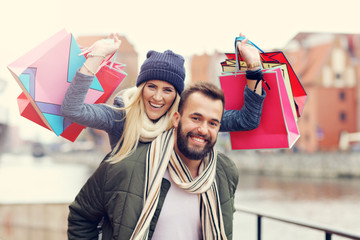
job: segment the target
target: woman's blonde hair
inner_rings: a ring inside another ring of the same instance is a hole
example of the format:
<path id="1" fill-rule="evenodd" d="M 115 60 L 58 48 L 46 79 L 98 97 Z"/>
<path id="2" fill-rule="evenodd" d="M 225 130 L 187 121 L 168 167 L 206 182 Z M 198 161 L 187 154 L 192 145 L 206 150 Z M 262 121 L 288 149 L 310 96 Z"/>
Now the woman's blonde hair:
<path id="1" fill-rule="evenodd" d="M 144 102 L 142 96 L 143 90 L 146 84 L 146 82 L 140 85 L 137 89 L 133 102 L 123 108 L 116 108 L 119 110 L 127 111 L 124 121 L 125 121 L 122 135 L 113 150 L 108 161 L 112 163 L 116 163 L 119 162 L 128 156 L 136 150 L 140 137 L 141 130 L 143 126 L 143 121 L 144 117 L 147 117 L 144 106 Z M 173 114 L 177 111 L 180 99 L 180 95 L 177 93 L 174 100 L 172 104 L 166 113 L 166 117 L 170 120 L 167 124 L 166 130 L 168 130 L 173 126 L 171 121 Z"/>

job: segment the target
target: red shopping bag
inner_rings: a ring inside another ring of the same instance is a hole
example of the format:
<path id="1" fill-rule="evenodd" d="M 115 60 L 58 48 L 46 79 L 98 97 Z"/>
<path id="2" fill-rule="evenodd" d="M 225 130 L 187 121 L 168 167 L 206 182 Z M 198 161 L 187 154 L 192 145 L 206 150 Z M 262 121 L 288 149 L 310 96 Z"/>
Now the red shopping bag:
<path id="1" fill-rule="evenodd" d="M 39 115 L 29 100 L 24 93 L 22 93 L 18 96 L 17 101 L 18 105 L 20 114 L 22 117 L 26 118 L 51 131 L 51 129 L 44 123 Z M 73 142 L 75 141 L 85 127 L 85 126 L 80 125 L 75 123 L 71 123 L 60 135 L 60 136 Z"/>
<path id="2" fill-rule="evenodd" d="M 116 91 L 122 81 L 127 75 L 123 70 L 125 65 L 123 64 L 112 61 L 109 61 L 107 64 L 100 68 L 100 69 L 96 74 L 96 76 L 99 80 L 102 87 L 104 91 L 104 94 L 94 103 L 104 103 L 108 101 L 108 100 L 113 97 L 111 96 L 118 91 Z M 115 55 L 114 58 L 115 60 Z"/>
<path id="3" fill-rule="evenodd" d="M 289 95 L 290 89 L 286 87 L 282 73 L 280 68 L 275 68 L 271 69 L 263 69 L 264 79 L 268 84 L 271 90 L 265 87 L 266 95 L 263 105 L 263 109 L 259 127 L 253 130 L 247 131 L 230 132 L 231 145 L 233 150 L 248 149 L 282 149 L 290 148 L 293 146 L 300 136 L 299 130 L 293 113 Z M 225 110 L 240 110 L 244 103 L 243 95 L 247 80 L 244 72 L 238 72 L 235 77 L 235 73 L 225 73 L 219 77 L 221 87 L 225 95 Z"/>

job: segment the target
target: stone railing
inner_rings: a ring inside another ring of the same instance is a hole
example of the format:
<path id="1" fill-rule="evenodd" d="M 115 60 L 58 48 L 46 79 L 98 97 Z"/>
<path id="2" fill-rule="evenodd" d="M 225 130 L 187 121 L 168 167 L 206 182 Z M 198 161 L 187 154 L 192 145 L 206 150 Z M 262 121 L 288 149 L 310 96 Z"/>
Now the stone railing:
<path id="1" fill-rule="evenodd" d="M 68 204 L 0 204 L 0 240 L 16 240 L 20 239 L 37 240 L 62 240 L 67 239 L 66 231 L 67 227 Z"/>
<path id="2" fill-rule="evenodd" d="M 280 153 L 268 152 L 260 153 L 253 151 L 245 152 L 247 151 L 232 151 L 227 154 L 236 164 L 241 172 L 248 172 L 254 174 L 262 174 L 282 176 L 311 177 L 329 177 L 333 178 L 340 177 L 360 177 L 360 153 L 318 153 L 314 154 L 292 153 Z"/>

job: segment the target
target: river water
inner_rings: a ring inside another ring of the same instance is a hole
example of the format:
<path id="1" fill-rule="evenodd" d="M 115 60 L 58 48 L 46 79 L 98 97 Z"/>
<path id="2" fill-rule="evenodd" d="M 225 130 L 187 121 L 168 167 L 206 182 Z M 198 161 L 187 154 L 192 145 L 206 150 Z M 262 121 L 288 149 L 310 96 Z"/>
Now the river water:
<path id="1" fill-rule="evenodd" d="M 236 196 L 235 207 L 243 208 L 270 215 L 297 221 L 304 222 L 353 233 L 360 236 L 360 179 L 325 179 L 293 178 L 266 176 L 245 175 L 241 174 Z M 263 218 L 262 235 L 265 240 L 285 239 L 300 240 L 325 239 L 325 234 L 322 232 Z M 247 240 L 256 239 L 256 216 L 244 213 L 236 212 L 234 218 L 234 239 L 245 239 Z M 332 239 L 346 239 L 334 235 Z"/>
<path id="2" fill-rule="evenodd" d="M 353 233 L 360 236 L 360 179 L 325 179 L 303 178 L 291 178 L 268 176 L 259 176 L 247 174 L 240 174 L 239 182 L 235 202 L 236 207 L 243 208 L 278 217 L 310 223 Z M 4 160 L 0 166 L 0 206 L 6 204 L 27 202 L 31 203 L 42 202 L 64 202 L 62 215 L 67 214 L 67 202 L 71 201 L 92 172 L 88 167 L 77 165 L 55 164 L 50 161 L 36 162 L 30 160 L 22 161 L 18 167 L 11 158 L 6 165 Z M 263 240 L 282 239 L 300 240 L 325 239 L 324 233 L 271 220 L 263 219 Z M 58 231 L 45 230 L 15 226 L 4 229 L 0 226 L 0 240 L 41 239 L 66 239 L 66 216 L 63 216 L 64 224 Z M 249 240 L 256 239 L 256 216 L 245 213 L 236 212 L 234 216 L 234 240 L 241 239 Z M 5 217 L 4 213 L 0 212 L 0 217 Z M 346 239 L 334 236 L 333 239 Z"/>

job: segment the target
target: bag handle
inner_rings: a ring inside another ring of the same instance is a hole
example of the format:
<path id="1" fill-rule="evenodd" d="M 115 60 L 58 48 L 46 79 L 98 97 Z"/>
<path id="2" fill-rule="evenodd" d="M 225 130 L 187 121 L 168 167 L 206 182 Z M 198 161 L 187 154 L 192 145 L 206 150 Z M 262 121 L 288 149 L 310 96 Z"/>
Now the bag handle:
<path id="1" fill-rule="evenodd" d="M 238 36 L 240 37 L 236 37 L 235 40 L 234 44 L 235 46 L 235 54 L 236 62 L 235 71 L 235 75 L 236 77 L 236 72 L 239 71 L 240 71 L 240 66 L 238 56 L 238 45 L 247 38 L 243 37 L 245 36 Z M 258 49 L 261 53 L 264 53 L 264 51 L 257 46 L 257 45 L 252 42 L 253 41 L 248 40 L 248 44 L 252 45 L 253 46 Z"/>
<path id="2" fill-rule="evenodd" d="M 240 37 L 236 37 L 235 40 L 235 47 L 237 47 L 237 45 L 241 42 L 246 39 L 244 36 L 238 36 Z M 248 40 L 248 43 L 256 48 L 261 52 L 264 53 L 264 51 L 257 46 L 257 45 L 252 42 L 253 41 Z"/>
<path id="3" fill-rule="evenodd" d="M 242 41 L 246 39 L 244 36 L 240 36 L 235 38 L 235 56 L 236 60 L 235 73 L 235 78 L 238 70 L 240 71 L 240 66 L 238 56 L 238 46 Z M 260 81 L 263 81 L 267 86 L 270 91 L 270 87 L 268 83 L 263 79 L 262 74 L 261 75 L 261 79 L 256 79 L 257 81 L 255 85 L 254 91 L 255 91 L 257 86 Z M 249 44 L 253 46 L 258 49 L 261 53 L 263 53 L 265 52 L 261 49 L 255 44 L 252 41 L 248 40 L 248 44 Z M 247 76 L 250 76 L 251 74 L 252 73 L 247 73 Z M 260 65 L 261 67 L 260 71 L 262 71 L 262 65 Z"/>

